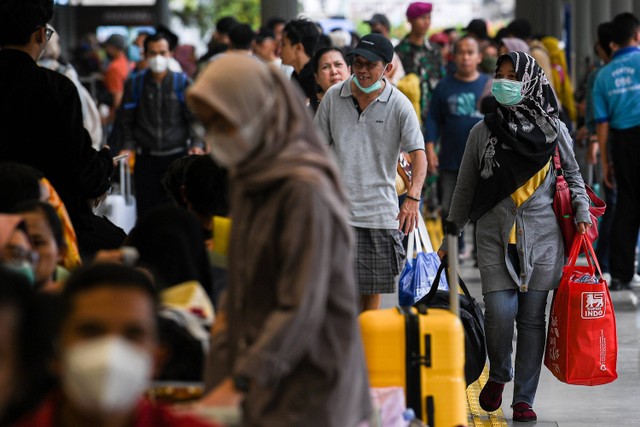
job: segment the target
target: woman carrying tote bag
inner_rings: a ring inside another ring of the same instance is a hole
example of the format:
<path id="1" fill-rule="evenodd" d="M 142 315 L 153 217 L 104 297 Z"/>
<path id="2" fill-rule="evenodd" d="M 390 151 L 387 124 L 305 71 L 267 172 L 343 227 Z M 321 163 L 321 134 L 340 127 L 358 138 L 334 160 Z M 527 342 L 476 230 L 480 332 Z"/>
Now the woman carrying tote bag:
<path id="1" fill-rule="evenodd" d="M 501 407 L 504 384 L 514 379 L 514 392 L 512 403 L 514 421 L 533 421 L 537 419 L 533 406 L 541 368 L 545 342 L 545 310 L 548 292 L 558 287 L 564 261 L 563 240 L 552 206 L 555 187 L 555 175 L 551 161 L 555 148 L 559 147 L 564 173 L 571 192 L 578 231 L 583 234 L 590 225 L 588 198 L 573 154 L 571 137 L 566 127 L 558 118 L 558 107 L 548 79 L 533 57 L 523 52 L 510 52 L 499 57 L 491 90 L 498 103 L 496 110 L 475 126 L 470 133 L 454 193 L 448 221 L 460 230 L 471 220 L 477 222 L 476 233 L 479 266 L 485 305 L 485 328 L 490 370 L 489 379 L 479 397 L 481 408 L 493 412 Z M 517 326 L 517 343 L 514 369 L 511 357 L 513 352 L 514 322 Z"/>

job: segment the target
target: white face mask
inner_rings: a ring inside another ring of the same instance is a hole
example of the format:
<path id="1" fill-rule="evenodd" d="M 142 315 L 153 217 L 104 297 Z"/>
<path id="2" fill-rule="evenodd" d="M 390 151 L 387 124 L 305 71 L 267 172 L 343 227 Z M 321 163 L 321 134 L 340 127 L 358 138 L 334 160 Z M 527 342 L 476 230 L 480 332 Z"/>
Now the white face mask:
<path id="1" fill-rule="evenodd" d="M 204 140 L 211 149 L 211 155 L 216 162 L 221 166 L 227 168 L 231 168 L 236 166 L 248 157 L 252 146 L 248 144 L 253 130 L 248 126 L 243 126 L 236 135 L 229 135 L 228 132 L 222 132 L 214 130 L 209 130 L 205 133 Z"/>
<path id="2" fill-rule="evenodd" d="M 248 158 L 252 152 L 259 144 L 262 137 L 263 128 L 262 124 L 275 103 L 276 96 L 271 96 L 263 105 L 261 110 L 247 123 L 242 125 L 235 133 L 230 135 L 228 132 L 223 132 L 213 129 L 207 130 L 204 136 L 204 140 L 211 149 L 211 157 L 221 166 L 227 168 L 233 168 Z"/>
<path id="3" fill-rule="evenodd" d="M 157 55 L 151 58 L 147 61 L 152 72 L 160 74 L 168 70 L 169 58 L 161 55 Z"/>
<path id="4" fill-rule="evenodd" d="M 63 363 L 62 386 L 68 398 L 76 405 L 86 411 L 103 414 L 114 413 L 124 413 L 134 407 L 148 385 L 151 377 L 152 361 L 150 355 L 122 338 L 115 336 L 107 336 L 102 338 L 94 339 L 76 344 L 67 350 L 63 357 Z"/>

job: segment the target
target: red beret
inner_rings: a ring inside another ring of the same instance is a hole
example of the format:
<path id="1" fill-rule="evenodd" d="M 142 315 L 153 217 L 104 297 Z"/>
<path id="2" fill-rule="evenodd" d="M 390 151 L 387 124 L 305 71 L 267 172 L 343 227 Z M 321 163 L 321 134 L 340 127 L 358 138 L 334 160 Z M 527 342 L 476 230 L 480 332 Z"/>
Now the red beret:
<path id="1" fill-rule="evenodd" d="M 412 20 L 418 17 L 432 12 L 432 4 L 424 2 L 414 2 L 409 5 L 407 9 L 406 14 L 408 20 Z"/>
<path id="2" fill-rule="evenodd" d="M 449 38 L 445 33 L 439 32 L 441 33 L 436 33 L 429 37 L 429 41 L 433 43 L 436 43 L 441 45 L 445 45 L 449 44 Z"/>

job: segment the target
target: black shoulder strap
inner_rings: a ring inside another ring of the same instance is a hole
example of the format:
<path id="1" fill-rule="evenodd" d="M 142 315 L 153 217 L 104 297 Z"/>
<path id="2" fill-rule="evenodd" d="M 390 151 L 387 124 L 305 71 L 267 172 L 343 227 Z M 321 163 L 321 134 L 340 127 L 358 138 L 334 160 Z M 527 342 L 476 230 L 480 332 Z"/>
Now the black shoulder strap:
<path id="1" fill-rule="evenodd" d="M 419 301 L 414 305 L 429 305 L 434 298 L 438 289 L 438 285 L 440 281 L 441 275 L 445 268 L 448 264 L 448 259 L 446 255 L 442 260 L 442 261 L 439 267 L 435 278 L 428 293 Z M 459 285 L 463 292 L 467 297 L 471 298 L 471 295 L 466 285 L 460 276 L 458 276 L 458 281 Z"/>
<path id="2" fill-rule="evenodd" d="M 563 175 L 563 170 L 561 164 L 558 146 L 556 145 L 555 151 L 553 156 L 554 168 L 556 172 L 556 176 Z"/>
<path id="3" fill-rule="evenodd" d="M 185 99 L 184 92 L 186 87 L 187 79 L 187 75 L 183 72 L 178 72 L 173 74 L 173 83 L 174 91 L 180 103 L 183 104 L 185 103 Z"/>

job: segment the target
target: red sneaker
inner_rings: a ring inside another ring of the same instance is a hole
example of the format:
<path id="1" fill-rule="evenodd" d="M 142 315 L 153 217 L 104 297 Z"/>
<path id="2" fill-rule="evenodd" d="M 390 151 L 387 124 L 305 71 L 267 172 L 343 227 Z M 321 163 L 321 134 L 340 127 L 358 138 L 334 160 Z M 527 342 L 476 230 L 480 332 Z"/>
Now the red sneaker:
<path id="1" fill-rule="evenodd" d="M 493 412 L 500 408 L 502 401 L 502 395 L 504 388 L 504 384 L 498 383 L 492 380 L 488 380 L 481 392 L 479 396 L 479 402 L 482 409 L 488 412 Z"/>
<path id="2" fill-rule="evenodd" d="M 527 403 L 523 402 L 518 402 L 512 406 L 513 408 L 513 421 L 520 422 L 530 422 L 537 421 L 537 416 L 531 405 Z"/>

